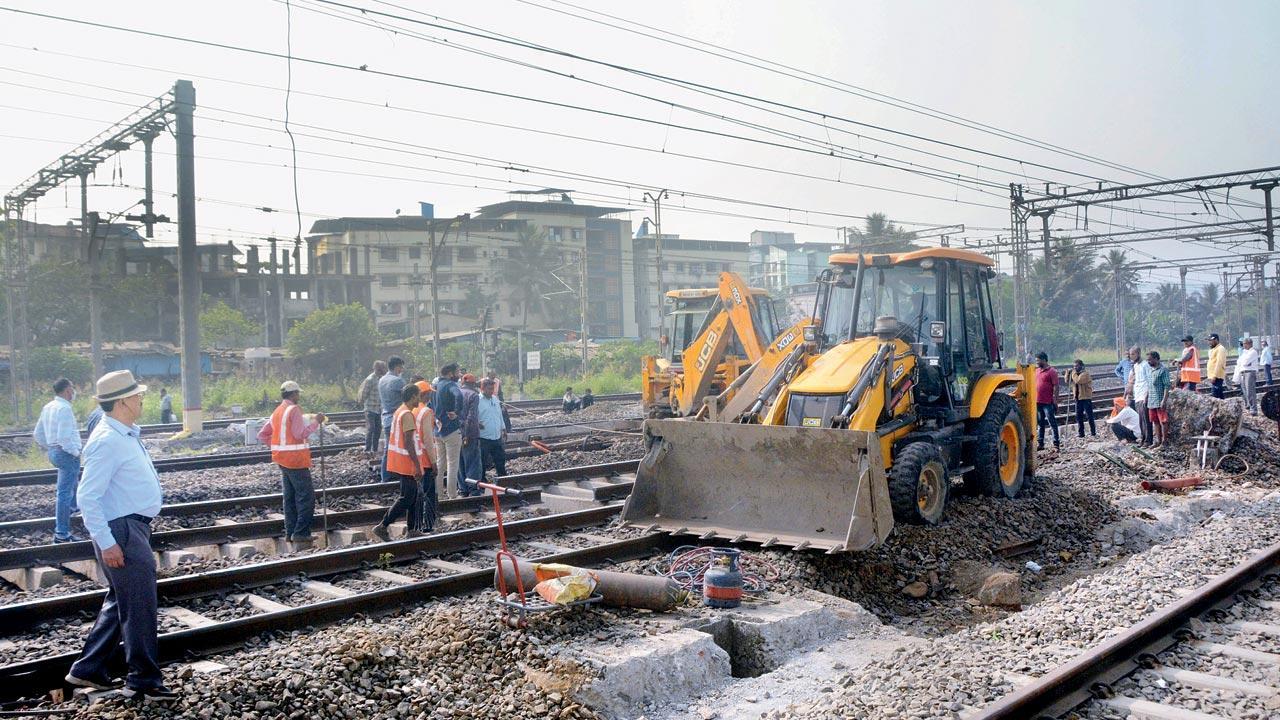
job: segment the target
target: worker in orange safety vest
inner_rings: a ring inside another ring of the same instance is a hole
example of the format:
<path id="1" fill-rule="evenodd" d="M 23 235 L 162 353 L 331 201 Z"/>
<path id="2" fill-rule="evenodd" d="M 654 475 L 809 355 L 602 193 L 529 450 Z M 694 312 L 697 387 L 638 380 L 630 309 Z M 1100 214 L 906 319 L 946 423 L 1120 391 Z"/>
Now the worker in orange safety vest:
<path id="1" fill-rule="evenodd" d="M 282 399 L 269 421 L 258 433 L 258 441 L 270 446 L 272 461 L 280 467 L 282 475 L 282 488 L 286 539 L 290 542 L 308 545 L 312 540 L 311 527 L 314 516 L 314 488 L 310 470 L 311 455 L 308 437 L 327 419 L 323 413 L 316 413 L 312 421 L 307 423 L 299 403 L 301 387 L 292 380 L 282 383 L 280 390 Z"/>
<path id="2" fill-rule="evenodd" d="M 1187 335 L 1182 338 L 1183 349 L 1179 359 L 1180 366 L 1179 379 L 1179 387 L 1194 392 L 1201 377 L 1198 350 L 1194 344 L 1193 336 Z"/>
<path id="3" fill-rule="evenodd" d="M 399 482 L 400 496 L 388 510 L 379 524 L 373 528 L 373 533 L 383 541 L 390 541 L 389 525 L 407 513 L 407 537 L 421 536 L 421 504 L 419 500 L 420 488 L 425 475 L 421 459 L 423 453 L 420 448 L 422 441 L 415 412 L 420 400 L 420 388 L 415 384 L 408 384 L 401 391 L 402 404 L 393 412 L 386 454 L 386 466 L 388 478 Z"/>
<path id="4" fill-rule="evenodd" d="M 420 491 L 420 528 L 424 533 L 433 531 L 437 512 L 438 499 L 436 489 L 436 461 L 437 445 L 434 441 L 434 435 L 437 425 L 434 412 L 430 406 L 434 389 L 425 379 L 414 383 L 419 389 L 418 407 L 414 411 L 419 440 L 420 462 L 424 471 Z"/>

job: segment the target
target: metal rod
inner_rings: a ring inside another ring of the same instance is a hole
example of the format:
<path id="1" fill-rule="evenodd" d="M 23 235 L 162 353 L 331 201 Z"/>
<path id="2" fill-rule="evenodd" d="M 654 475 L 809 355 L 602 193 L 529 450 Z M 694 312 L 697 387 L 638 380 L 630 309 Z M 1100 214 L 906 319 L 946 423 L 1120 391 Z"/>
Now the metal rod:
<path id="1" fill-rule="evenodd" d="M 180 80 L 174 85 L 176 154 L 177 158 L 177 199 L 179 262 L 179 304 L 181 351 L 181 377 L 183 397 L 183 422 L 185 432 L 196 432 L 202 430 L 202 403 L 199 307 L 201 292 L 196 233 L 194 138 L 193 118 L 195 105 L 194 85 L 189 80 Z"/>

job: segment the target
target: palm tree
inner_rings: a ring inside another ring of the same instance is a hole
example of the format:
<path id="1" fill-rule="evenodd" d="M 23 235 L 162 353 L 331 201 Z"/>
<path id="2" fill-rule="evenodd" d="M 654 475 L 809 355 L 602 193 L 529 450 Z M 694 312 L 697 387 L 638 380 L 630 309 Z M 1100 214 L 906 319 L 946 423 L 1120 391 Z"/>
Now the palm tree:
<path id="1" fill-rule="evenodd" d="M 1121 356 L 1125 348 L 1124 308 L 1126 299 L 1131 296 L 1137 281 L 1137 272 L 1128 261 L 1127 252 L 1117 249 L 1111 249 L 1100 263 L 1102 287 L 1109 290 L 1112 296 L 1114 319 L 1114 334 L 1117 357 Z"/>
<path id="2" fill-rule="evenodd" d="M 562 288 L 561 284 L 552 273 L 561 265 L 560 248 L 550 241 L 545 229 L 527 223 L 519 232 L 516 245 L 508 249 L 508 256 L 503 260 L 500 270 L 503 283 L 508 289 L 506 301 L 519 303 L 521 310 L 521 330 L 527 330 L 530 309 L 534 308 L 545 317 L 546 296 Z"/>
<path id="3" fill-rule="evenodd" d="M 878 212 L 867 215 L 863 229 L 852 228 L 846 229 L 845 242 L 859 250 L 864 250 L 877 253 L 890 253 L 907 251 L 920 248 L 913 243 L 914 233 L 901 229 L 888 219 L 885 213 Z"/>
<path id="4" fill-rule="evenodd" d="M 1050 272 L 1046 270 L 1043 260 L 1037 260 L 1033 268 L 1041 298 L 1039 305 L 1041 312 L 1051 308 L 1057 317 L 1082 317 L 1090 310 L 1097 294 L 1097 275 L 1092 251 L 1085 246 L 1077 245 L 1072 240 L 1057 240 L 1052 252 L 1053 262 Z"/>

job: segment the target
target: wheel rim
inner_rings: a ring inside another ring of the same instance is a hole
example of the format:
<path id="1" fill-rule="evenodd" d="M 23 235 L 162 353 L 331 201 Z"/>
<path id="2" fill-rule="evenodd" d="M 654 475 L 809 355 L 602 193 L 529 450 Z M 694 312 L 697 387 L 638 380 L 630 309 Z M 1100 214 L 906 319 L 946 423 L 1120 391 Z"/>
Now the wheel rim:
<path id="1" fill-rule="evenodd" d="M 944 497 L 943 475 L 935 465 L 930 464 L 922 468 L 917 484 L 917 506 L 919 514 L 925 518 L 931 518 L 936 515 L 938 508 Z"/>
<path id="2" fill-rule="evenodd" d="M 999 473 L 1001 481 L 1005 486 L 1013 486 L 1017 480 L 1019 460 L 1021 447 L 1017 425 L 1010 420 L 1005 422 L 1001 429 L 999 453 Z"/>

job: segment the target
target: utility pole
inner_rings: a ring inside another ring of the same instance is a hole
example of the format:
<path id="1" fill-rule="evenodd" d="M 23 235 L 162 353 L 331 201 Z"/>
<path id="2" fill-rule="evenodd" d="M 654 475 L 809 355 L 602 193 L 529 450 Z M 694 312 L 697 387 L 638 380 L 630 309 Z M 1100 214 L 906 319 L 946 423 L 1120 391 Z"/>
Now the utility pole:
<path id="1" fill-rule="evenodd" d="M 14 246 L 16 239 L 16 230 L 17 224 L 7 203 L 5 209 L 5 225 L 0 235 L 4 245 L 5 263 L 6 328 L 10 349 L 10 399 L 13 420 L 17 421 L 19 417 L 19 387 L 17 353 L 17 341 L 15 327 L 15 306 L 17 302 L 16 284 L 13 272 L 14 264 Z"/>
<path id="2" fill-rule="evenodd" d="M 415 340 L 421 336 L 420 315 L 419 309 L 420 305 L 419 292 L 421 281 L 421 277 L 419 273 L 419 264 L 414 262 L 411 280 L 413 298 L 412 313 L 412 327 Z"/>
<path id="3" fill-rule="evenodd" d="M 1051 268 L 1051 256 L 1049 219 L 1053 214 L 1053 210 L 1039 211 L 1033 213 L 1041 218 L 1042 226 L 1043 260 L 1046 277 L 1049 275 Z"/>
<path id="4" fill-rule="evenodd" d="M 195 205 L 194 133 L 193 120 L 195 101 L 194 85 L 189 80 L 178 80 L 174 87 L 174 103 L 177 170 L 177 200 L 179 259 L 179 301 L 184 432 L 199 432 L 202 428 L 202 400 L 199 321 L 200 279 L 197 260 Z"/>
<path id="5" fill-rule="evenodd" d="M 581 351 L 582 373 L 586 376 L 588 365 L 588 300 L 587 277 L 587 254 L 585 244 L 580 253 L 580 270 L 579 287 L 581 322 Z"/>
<path id="6" fill-rule="evenodd" d="M 1181 330 L 1185 336 L 1188 332 L 1187 301 L 1186 285 L 1187 267 L 1179 266 L 1180 284 L 1180 297 L 1181 305 L 1182 325 Z"/>
<path id="7" fill-rule="evenodd" d="M 89 304 L 90 345 L 93 377 L 95 381 L 103 375 L 101 300 L 102 293 L 101 272 L 101 253 L 98 248 L 97 237 L 98 217 L 96 213 L 90 214 L 88 209 L 87 184 L 88 172 L 80 172 L 81 233 L 88 257 L 90 273 Z"/>
<path id="8" fill-rule="evenodd" d="M 1250 188 L 1262 190 L 1264 194 L 1264 202 L 1265 222 L 1266 224 L 1265 235 L 1268 253 L 1275 250 L 1275 242 L 1272 196 L 1272 191 L 1279 183 L 1273 180 L 1263 182 L 1253 183 Z"/>
<path id="9" fill-rule="evenodd" d="M 432 338 L 433 362 L 436 369 L 442 366 L 442 358 L 440 340 L 438 285 L 438 277 L 437 273 L 440 250 L 446 241 L 449 229 L 456 223 L 463 222 L 470 219 L 470 213 L 463 213 L 448 221 L 438 243 L 436 239 L 436 223 L 434 219 L 430 224 L 430 264 L 429 268 L 431 284 L 432 318 Z"/>
<path id="10" fill-rule="evenodd" d="M 665 290 L 663 275 L 661 216 L 661 201 L 669 196 L 668 190 L 664 189 L 656 192 L 645 192 L 644 199 L 653 203 L 654 207 L 656 279 L 658 294 L 657 308 L 658 330 L 660 336 L 664 325 L 665 302 L 664 304 Z"/>

